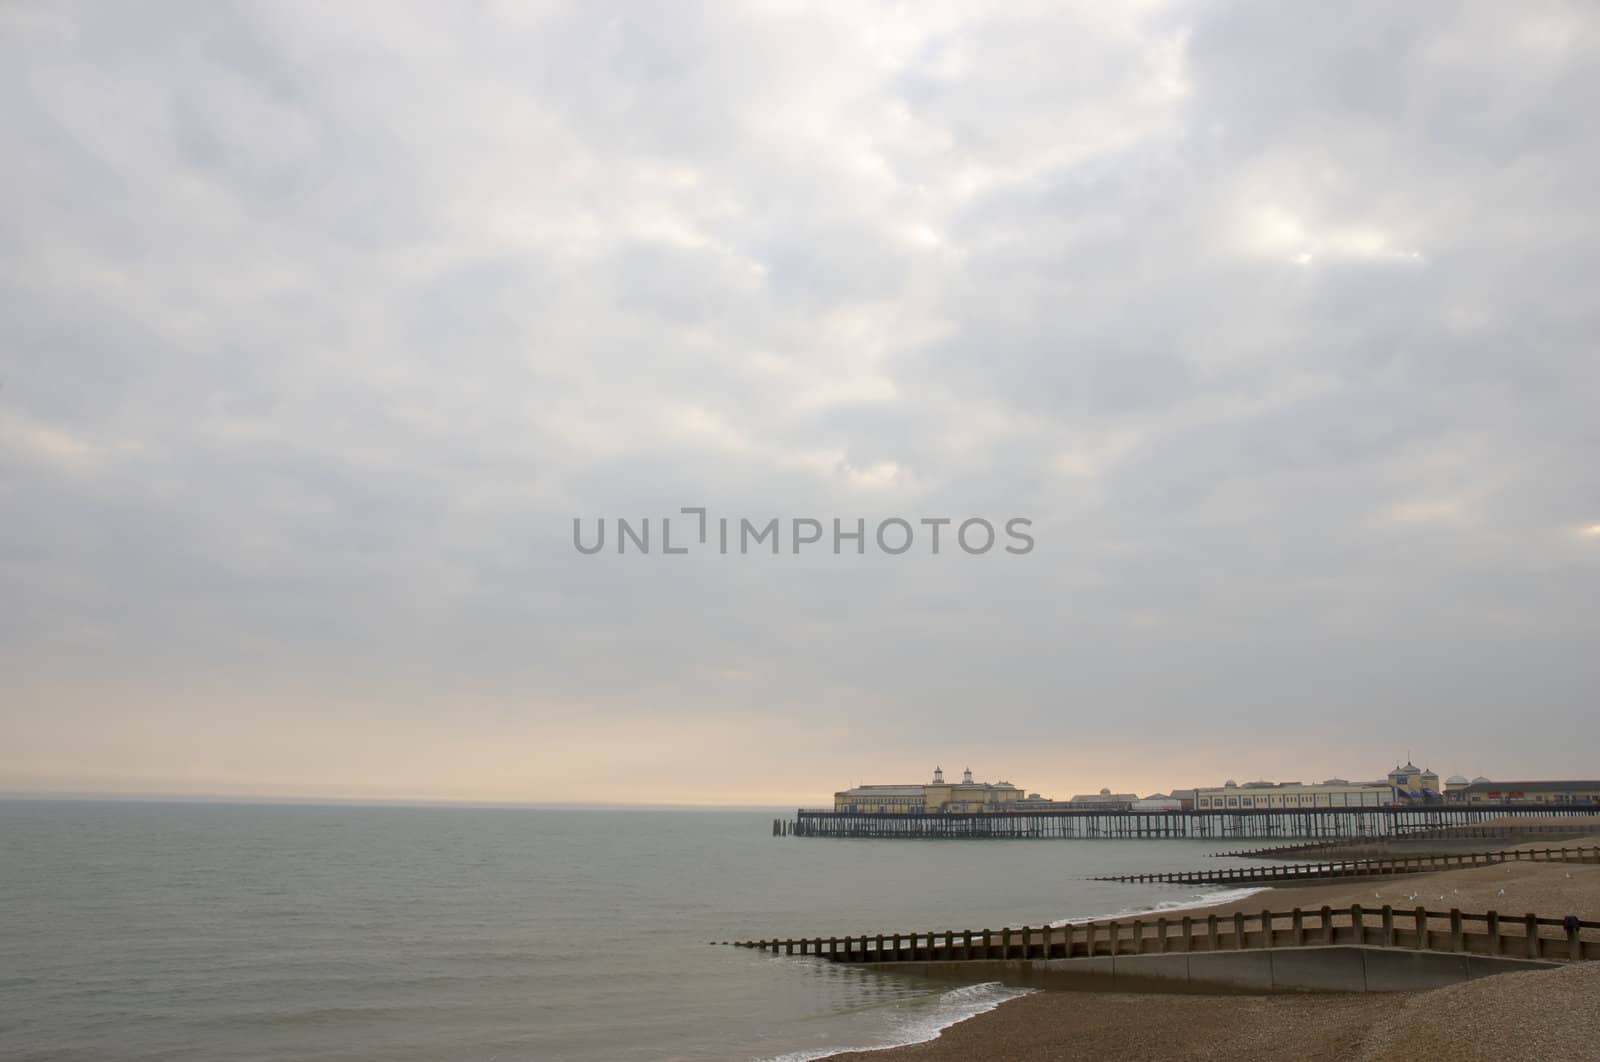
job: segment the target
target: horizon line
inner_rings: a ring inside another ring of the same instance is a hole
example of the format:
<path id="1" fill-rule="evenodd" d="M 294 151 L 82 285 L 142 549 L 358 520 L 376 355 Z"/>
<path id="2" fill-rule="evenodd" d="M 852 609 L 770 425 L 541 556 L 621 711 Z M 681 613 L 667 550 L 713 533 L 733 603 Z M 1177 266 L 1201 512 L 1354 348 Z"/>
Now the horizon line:
<path id="1" fill-rule="evenodd" d="M 785 812 L 793 810 L 786 805 L 768 804 L 730 804 L 659 802 L 498 801 L 488 800 L 412 797 L 372 797 L 302 796 L 259 794 L 104 792 L 73 790 L 0 790 L 0 801 L 22 802 L 122 803 L 273 806 L 334 807 L 452 808 L 494 810 L 541 810 L 738 811 Z"/>

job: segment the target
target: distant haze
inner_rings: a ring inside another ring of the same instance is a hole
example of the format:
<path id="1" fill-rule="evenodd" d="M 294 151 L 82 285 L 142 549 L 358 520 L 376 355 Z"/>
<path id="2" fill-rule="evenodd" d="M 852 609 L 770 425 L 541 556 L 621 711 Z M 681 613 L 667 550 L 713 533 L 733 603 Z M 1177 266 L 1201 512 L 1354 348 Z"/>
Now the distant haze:
<path id="1" fill-rule="evenodd" d="M 0 791 L 818 805 L 852 782 L 925 782 L 936 765 L 1058 797 L 1263 779 L 1377 778 L 1408 757 L 1442 775 L 1600 777 L 1600 210 L 1600 9 L 1585 3 L 909 5 L 61 4 L 0 7 Z M 1031 520 L 1026 554 L 818 549 L 667 555 L 575 550 L 572 521 L 684 519 L 684 506 L 754 522 L 952 519 Z"/>

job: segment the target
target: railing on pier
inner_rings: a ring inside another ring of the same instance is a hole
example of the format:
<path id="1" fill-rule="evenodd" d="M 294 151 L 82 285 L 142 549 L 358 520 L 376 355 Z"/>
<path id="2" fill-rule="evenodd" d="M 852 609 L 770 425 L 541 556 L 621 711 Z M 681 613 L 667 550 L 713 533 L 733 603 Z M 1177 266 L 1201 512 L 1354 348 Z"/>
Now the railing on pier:
<path id="1" fill-rule="evenodd" d="M 1097 876 L 1088 880 L 1129 883 L 1165 883 L 1189 885 L 1271 883 L 1357 877 L 1404 875 L 1468 867 L 1497 865 L 1509 862 L 1600 863 L 1600 846 L 1512 850 L 1389 858 L 1361 859 L 1204 870 Z"/>
<path id="2" fill-rule="evenodd" d="M 1020 838 L 1197 839 L 1262 838 L 1321 840 L 1376 838 L 1469 825 L 1504 816 L 1553 818 L 1594 815 L 1596 808 L 1584 805 L 1461 805 L 1429 804 L 1361 807 L 1215 809 L 1180 811 L 1152 811 L 1057 808 L 965 813 L 852 812 L 821 809 L 798 809 L 795 820 L 774 820 L 774 836 L 934 839 Z"/>
<path id="3" fill-rule="evenodd" d="M 798 938 L 734 941 L 733 946 L 789 955 L 811 956 L 839 963 L 869 963 L 1038 960 L 1150 954 L 1231 951 L 1266 948 L 1353 945 L 1563 961 L 1600 960 L 1600 923 L 1574 917 L 1502 916 L 1495 911 L 1478 914 L 1384 907 L 1372 911 L 1356 904 L 1348 909 L 1323 908 L 1217 916 L 1099 921 L 1060 926 Z"/>

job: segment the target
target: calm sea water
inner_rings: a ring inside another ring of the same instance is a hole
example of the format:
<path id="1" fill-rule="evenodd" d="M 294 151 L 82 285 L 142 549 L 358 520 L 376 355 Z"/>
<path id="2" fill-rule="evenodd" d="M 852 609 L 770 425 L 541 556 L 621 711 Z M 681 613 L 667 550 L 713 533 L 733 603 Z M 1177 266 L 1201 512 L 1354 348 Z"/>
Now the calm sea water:
<path id="1" fill-rule="evenodd" d="M 1197 901 L 1200 890 L 1085 882 L 1086 874 L 1183 868 L 1223 846 L 1195 841 L 884 841 L 770 837 L 771 812 L 710 812 L 273 806 L 0 801 L 0 1057 L 16 1062 L 116 1059 L 210 1062 L 325 1060 L 421 1062 L 811 1059 L 837 1050 L 919 1040 L 1012 994 L 997 985 L 958 988 L 853 968 L 706 945 L 712 940 L 1033 924 Z"/>

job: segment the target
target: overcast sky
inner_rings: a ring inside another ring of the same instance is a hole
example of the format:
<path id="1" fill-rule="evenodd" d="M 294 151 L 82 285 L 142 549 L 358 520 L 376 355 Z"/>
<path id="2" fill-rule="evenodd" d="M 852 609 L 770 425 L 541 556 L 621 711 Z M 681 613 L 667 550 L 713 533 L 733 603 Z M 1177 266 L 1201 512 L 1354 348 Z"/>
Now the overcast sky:
<path id="1" fill-rule="evenodd" d="M 1250 780 L 1378 777 L 1407 755 L 1445 775 L 1600 777 L 1600 211 L 1600 10 L 1587 3 L 801 5 L 22 3 L 0 10 L 0 790 L 821 805 L 849 782 L 922 781 L 936 763 L 1056 796 Z M 695 506 L 734 520 L 868 520 L 867 552 L 766 552 L 661 554 L 660 517 L 689 542 Z M 1031 519 L 1032 551 L 879 551 L 870 529 L 885 518 Z M 650 554 L 576 551 L 573 519 L 654 523 Z"/>

